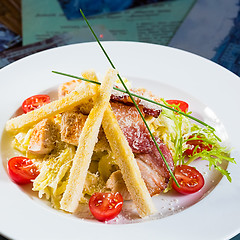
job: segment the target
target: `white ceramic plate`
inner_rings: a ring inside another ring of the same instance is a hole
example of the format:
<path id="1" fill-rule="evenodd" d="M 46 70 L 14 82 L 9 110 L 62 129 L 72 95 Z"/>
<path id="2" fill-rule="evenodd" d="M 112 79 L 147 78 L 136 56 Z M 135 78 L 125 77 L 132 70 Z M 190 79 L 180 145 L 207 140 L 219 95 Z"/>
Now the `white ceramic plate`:
<path id="1" fill-rule="evenodd" d="M 234 74 L 210 61 L 183 51 L 157 45 L 129 42 L 105 42 L 103 44 L 110 57 L 122 76 L 126 76 L 135 87 L 145 87 L 162 97 L 170 99 L 182 99 L 188 102 L 194 115 L 214 126 L 224 143 L 234 148 L 232 154 L 238 165 L 230 164 L 227 168 L 231 173 L 232 183 L 228 182 L 226 178 L 222 178 L 214 172 L 208 172 L 205 162 L 196 163 L 202 172 L 207 183 L 199 193 L 193 195 L 181 196 L 175 194 L 161 195 L 153 198 L 158 210 L 158 214 L 152 218 L 145 220 L 133 219 L 133 221 L 125 221 L 124 217 L 119 219 L 118 224 L 105 224 L 90 220 L 83 220 L 78 217 L 56 211 L 47 206 L 43 200 L 37 200 L 35 195 L 29 194 L 27 189 L 23 189 L 11 182 L 6 172 L 6 160 L 12 153 L 9 149 L 8 140 L 4 131 L 5 122 L 16 112 L 23 100 L 32 95 L 40 93 L 47 93 L 63 82 L 71 79 L 51 73 L 52 70 L 65 72 L 74 75 L 80 75 L 83 70 L 94 69 L 103 75 L 110 66 L 107 60 L 96 43 L 77 44 L 44 51 L 20 60 L 0 70 L 0 82 L 1 116 L 0 120 L 1 148 L 0 181 L 0 233 L 15 239 L 108 239 L 228 239 L 240 232 L 240 177 L 239 162 L 240 158 L 239 135 L 239 127 L 240 79 Z"/>

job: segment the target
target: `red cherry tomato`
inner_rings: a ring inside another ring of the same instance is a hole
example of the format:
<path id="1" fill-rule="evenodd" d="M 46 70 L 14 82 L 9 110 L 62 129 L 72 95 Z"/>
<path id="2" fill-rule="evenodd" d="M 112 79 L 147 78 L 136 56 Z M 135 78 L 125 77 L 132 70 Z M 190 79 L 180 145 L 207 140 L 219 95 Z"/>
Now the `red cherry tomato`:
<path id="1" fill-rule="evenodd" d="M 179 188 L 173 180 L 173 182 L 172 187 L 178 192 L 182 194 L 189 194 L 194 193 L 198 191 L 203 187 L 204 183 L 204 179 L 202 175 L 199 171 L 192 167 L 187 165 L 177 165 L 175 169 L 175 177 L 178 182 L 180 186 Z"/>
<path id="2" fill-rule="evenodd" d="M 21 185 L 23 184 L 27 184 L 29 183 L 37 177 L 39 173 L 38 169 L 31 160 L 25 157 L 19 156 L 20 157 L 15 157 L 11 158 L 8 162 L 8 172 L 12 180 L 16 183 Z"/>
<path id="3" fill-rule="evenodd" d="M 173 105 L 171 104 L 177 105 L 180 109 L 181 111 L 186 113 L 188 111 L 188 107 L 189 107 L 188 103 L 185 102 L 180 100 L 166 100 L 167 103 Z M 178 109 L 174 107 L 174 108 L 178 110 Z"/>
<path id="4" fill-rule="evenodd" d="M 107 221 L 112 219 L 116 217 L 121 211 L 123 203 L 123 198 L 121 194 L 117 192 L 118 193 L 96 193 L 92 195 L 89 201 L 89 207 L 91 212 L 96 219 L 100 221 Z"/>
<path id="5" fill-rule="evenodd" d="M 32 96 L 26 99 L 22 104 L 22 108 L 24 112 L 25 113 L 26 113 L 39 108 L 44 105 L 50 102 L 50 97 L 47 95 L 35 95 L 33 96 Z"/>
<path id="6" fill-rule="evenodd" d="M 184 152 L 184 155 L 189 156 L 193 156 L 194 153 L 199 153 L 203 151 L 203 150 L 210 151 L 212 149 L 212 145 L 210 144 L 208 144 L 204 143 L 200 136 L 196 136 L 197 139 L 192 139 L 192 140 L 190 139 L 194 137 L 194 135 L 191 135 L 189 138 L 190 140 L 186 142 L 186 143 L 188 147 Z"/>

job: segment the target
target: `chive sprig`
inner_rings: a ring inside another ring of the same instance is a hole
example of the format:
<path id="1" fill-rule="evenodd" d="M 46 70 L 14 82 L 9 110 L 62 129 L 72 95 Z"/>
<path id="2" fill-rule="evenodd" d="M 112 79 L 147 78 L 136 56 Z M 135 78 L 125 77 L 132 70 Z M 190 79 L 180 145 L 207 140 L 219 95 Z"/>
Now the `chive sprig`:
<path id="1" fill-rule="evenodd" d="M 131 92 L 131 95 L 138 98 L 154 104 L 165 108 L 175 112 L 191 119 L 208 128 L 212 130 L 213 131 L 215 131 L 215 129 L 211 126 L 197 118 L 196 118 L 191 115 L 184 112 L 180 111 L 176 109 L 163 104 L 155 101 L 151 99 L 149 99 L 143 96 L 139 95 L 136 94 Z M 77 76 L 61 72 L 57 71 L 52 71 L 53 73 L 69 77 L 92 83 L 96 84 L 101 85 L 101 84 L 102 83 L 87 79 Z M 113 87 L 113 89 L 123 93 L 127 93 L 127 91 L 119 88 Z"/>
<path id="2" fill-rule="evenodd" d="M 117 75 L 125 90 L 131 99 L 140 115 L 144 123 L 147 128 L 152 139 L 160 154 L 171 176 L 178 187 L 180 187 L 171 169 L 159 147 L 144 117 L 138 106 L 135 101 L 132 94 L 131 94 L 121 77 L 119 73 Z M 109 62 L 113 69 L 116 69 L 113 63 L 105 50 L 99 40 L 89 23 L 87 19 L 81 9 L 80 10 L 80 11 L 82 15 L 90 30 L 94 36 L 97 42 L 102 50 L 104 54 L 107 58 Z"/>

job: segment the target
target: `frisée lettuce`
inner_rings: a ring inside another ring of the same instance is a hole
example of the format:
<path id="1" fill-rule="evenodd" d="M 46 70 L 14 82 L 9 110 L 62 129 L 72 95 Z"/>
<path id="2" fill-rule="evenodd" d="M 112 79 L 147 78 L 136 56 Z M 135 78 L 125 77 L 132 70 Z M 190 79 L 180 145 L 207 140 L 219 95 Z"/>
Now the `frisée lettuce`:
<path id="1" fill-rule="evenodd" d="M 163 108 L 161 113 L 157 119 L 151 122 L 150 128 L 155 135 L 161 138 L 171 151 L 175 165 L 189 165 L 193 161 L 197 159 L 207 160 L 209 163 L 209 170 L 213 167 L 227 177 L 230 182 L 231 178 L 229 172 L 221 167 L 222 161 L 227 161 L 232 163 L 236 163 L 234 159 L 230 157 L 230 150 L 225 147 L 222 147 L 220 143 L 221 141 L 216 135 L 212 129 L 208 128 L 204 128 L 198 125 L 192 123 L 188 118 L 183 115 L 178 114 L 168 109 Z M 188 143 L 191 140 L 198 140 L 201 139 L 201 144 L 207 146 L 212 146 L 206 150 L 197 151 L 198 145 L 196 145 L 191 156 L 187 156 L 185 153 L 189 146 Z M 163 99 L 161 100 L 168 106 L 176 108 L 178 106 L 169 104 Z"/>

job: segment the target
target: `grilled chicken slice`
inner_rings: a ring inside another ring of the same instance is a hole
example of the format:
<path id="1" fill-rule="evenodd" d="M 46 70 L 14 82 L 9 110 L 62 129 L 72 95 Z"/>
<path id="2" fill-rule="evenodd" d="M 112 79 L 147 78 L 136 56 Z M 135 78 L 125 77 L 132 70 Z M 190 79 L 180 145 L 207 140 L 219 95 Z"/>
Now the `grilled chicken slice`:
<path id="1" fill-rule="evenodd" d="M 57 125 L 55 123 L 53 119 L 49 118 L 47 118 L 35 125 L 31 134 L 30 140 L 29 142 L 28 151 L 34 154 L 48 154 L 54 149 L 55 145 L 56 142 L 59 137 L 59 129 Z"/>
<path id="2" fill-rule="evenodd" d="M 116 170 L 118 171 L 113 172 L 110 176 L 106 183 L 106 187 L 112 190 L 110 191 L 115 193 L 118 192 L 122 195 L 122 196 L 124 200 L 131 200 L 131 198 L 130 193 L 129 193 L 124 181 L 122 177 L 121 171 L 120 170 Z"/>
<path id="3" fill-rule="evenodd" d="M 82 81 L 80 80 L 73 80 L 62 84 L 58 89 L 58 97 L 61 98 L 68 94 L 76 88 L 78 84 L 79 85 Z"/>
<path id="4" fill-rule="evenodd" d="M 68 143 L 73 145 L 78 146 L 79 137 L 83 128 L 84 125 L 87 118 L 87 115 L 83 115 L 82 113 L 77 110 L 79 109 L 76 109 L 62 113 L 61 128 L 61 140 Z"/>
<path id="5" fill-rule="evenodd" d="M 62 118 L 60 126 L 61 130 L 61 141 L 77 146 L 78 146 L 79 138 L 84 125 L 87 118 L 87 115 L 82 114 L 80 110 L 81 109 L 75 108 L 74 110 L 62 113 Z M 98 137 L 98 141 L 95 146 L 94 151 L 99 152 L 97 151 L 101 152 L 110 150 L 110 147 L 107 140 L 103 130 L 101 127 L 99 133 Z"/>

